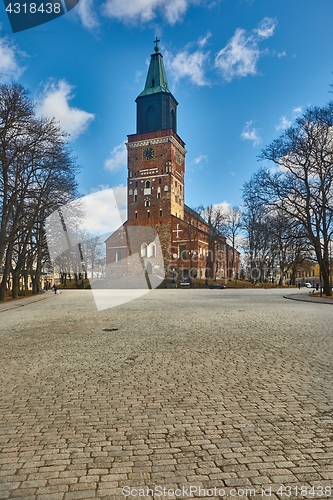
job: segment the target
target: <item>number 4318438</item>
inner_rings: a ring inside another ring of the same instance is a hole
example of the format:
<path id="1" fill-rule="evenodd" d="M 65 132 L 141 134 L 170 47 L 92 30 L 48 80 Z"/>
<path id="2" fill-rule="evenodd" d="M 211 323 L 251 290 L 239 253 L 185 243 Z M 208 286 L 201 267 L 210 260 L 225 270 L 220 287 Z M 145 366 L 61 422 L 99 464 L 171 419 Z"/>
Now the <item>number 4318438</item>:
<path id="1" fill-rule="evenodd" d="M 328 497 L 332 495 L 332 486 L 311 486 L 313 487 L 307 486 L 281 486 L 276 493 L 281 496 L 289 497 L 293 496 L 318 498 L 323 497 Z"/>
<path id="2" fill-rule="evenodd" d="M 6 8 L 6 12 L 13 14 L 31 14 L 40 13 L 53 14 L 51 13 L 57 14 L 61 13 L 61 3 L 43 3 L 38 4 L 34 3 L 22 3 L 16 2 L 14 3 L 9 3 Z"/>

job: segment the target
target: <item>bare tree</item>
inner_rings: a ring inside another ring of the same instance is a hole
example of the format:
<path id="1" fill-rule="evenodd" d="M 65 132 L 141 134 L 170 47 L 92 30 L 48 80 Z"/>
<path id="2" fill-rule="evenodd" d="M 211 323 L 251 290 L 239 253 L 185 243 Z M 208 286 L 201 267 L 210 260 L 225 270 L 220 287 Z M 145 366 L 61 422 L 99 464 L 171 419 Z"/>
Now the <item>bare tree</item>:
<path id="1" fill-rule="evenodd" d="M 17 296 L 20 276 L 24 274 L 27 279 L 28 267 L 33 283 L 33 293 L 38 291 L 43 262 L 47 253 L 44 224 L 46 216 L 57 207 L 67 202 L 75 193 L 76 188 L 75 173 L 75 162 L 66 146 L 65 137 L 58 125 L 53 120 L 35 117 L 33 104 L 28 97 L 27 93 L 20 85 L 12 85 L 0 85 L 0 245 L 0 263 L 2 267 L 2 281 L 0 285 L 0 300 L 4 300 L 7 282 L 11 274 L 13 281 L 13 297 Z"/>
<path id="2" fill-rule="evenodd" d="M 298 222 L 303 228 L 310 243 L 313 247 L 319 264 L 323 280 L 325 294 L 331 297 L 330 272 L 330 255 L 329 251 L 333 228 L 333 102 L 322 108 L 309 108 L 296 122 L 295 126 L 291 127 L 278 139 L 274 141 L 261 152 L 261 159 L 269 160 L 278 166 L 278 171 L 272 172 L 268 169 L 263 169 L 260 176 L 261 184 L 258 188 L 267 205 L 278 208 L 285 216 Z"/>
<path id="3" fill-rule="evenodd" d="M 261 169 L 252 176 L 249 182 L 244 184 L 243 194 L 244 204 L 243 221 L 247 242 L 246 248 L 251 276 L 253 280 L 264 281 L 270 280 L 275 281 L 279 275 L 279 285 L 283 284 L 286 273 L 291 269 L 294 277 L 297 268 L 308 252 L 308 241 L 303 228 L 297 220 L 288 216 L 276 206 L 267 202 L 260 186 L 265 186 L 266 171 Z"/>
<path id="4" fill-rule="evenodd" d="M 224 216 L 221 225 L 220 230 L 229 242 L 232 248 L 232 270 L 233 278 L 237 279 L 237 271 L 235 274 L 235 268 L 237 248 L 239 246 L 237 242 L 237 238 L 241 231 L 243 227 L 242 213 L 240 207 L 234 206 L 229 209 Z"/>
<path id="5" fill-rule="evenodd" d="M 218 206 L 211 205 L 205 208 L 201 206 L 196 210 L 206 222 L 209 228 L 208 239 L 208 251 L 206 257 L 205 285 L 208 286 L 208 281 L 210 277 L 216 278 L 216 274 L 213 269 L 214 262 L 216 258 L 216 254 L 217 250 L 215 244 L 217 236 L 222 236 L 221 232 L 225 219 L 225 214 L 223 210 Z"/>

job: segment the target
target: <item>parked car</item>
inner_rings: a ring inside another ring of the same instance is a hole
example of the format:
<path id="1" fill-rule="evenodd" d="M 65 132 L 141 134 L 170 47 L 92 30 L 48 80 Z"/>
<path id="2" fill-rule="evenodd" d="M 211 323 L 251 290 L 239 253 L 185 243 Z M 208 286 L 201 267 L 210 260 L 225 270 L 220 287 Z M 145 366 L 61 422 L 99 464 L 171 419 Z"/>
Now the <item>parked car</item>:
<path id="1" fill-rule="evenodd" d="M 213 289 L 225 289 L 226 287 L 225 285 L 217 283 L 214 283 L 208 286 L 210 287 L 208 288 Z"/>
<path id="2" fill-rule="evenodd" d="M 180 287 L 189 287 L 191 286 L 191 282 L 190 278 L 181 278 L 180 281 Z"/>

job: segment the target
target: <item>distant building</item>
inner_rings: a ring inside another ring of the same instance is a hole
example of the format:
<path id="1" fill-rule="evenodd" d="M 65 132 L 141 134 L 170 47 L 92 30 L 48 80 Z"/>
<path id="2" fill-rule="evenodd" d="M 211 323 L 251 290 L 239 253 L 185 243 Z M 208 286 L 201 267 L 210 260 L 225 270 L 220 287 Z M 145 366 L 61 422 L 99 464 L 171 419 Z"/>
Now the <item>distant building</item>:
<path id="1" fill-rule="evenodd" d="M 128 152 L 128 220 L 106 240 L 106 269 L 109 276 L 114 275 L 119 264 L 119 271 L 126 263 L 126 258 L 131 254 L 138 253 L 148 273 L 158 270 L 161 255 L 157 255 L 157 248 L 154 234 L 158 234 L 160 246 L 163 256 L 166 276 L 170 278 L 184 277 L 199 278 L 222 278 L 237 277 L 239 264 L 239 254 L 228 245 L 224 236 L 213 231 L 204 219 L 184 203 L 185 144 L 177 133 L 177 102 L 169 89 L 162 55 L 159 51 L 158 40 L 156 40 L 155 52 L 151 57 L 145 88 L 137 98 L 137 133 L 128 136 L 127 148 Z M 140 228 L 152 228 L 150 242 L 147 233 L 140 238 Z M 133 244 L 127 244 L 130 238 Z"/>

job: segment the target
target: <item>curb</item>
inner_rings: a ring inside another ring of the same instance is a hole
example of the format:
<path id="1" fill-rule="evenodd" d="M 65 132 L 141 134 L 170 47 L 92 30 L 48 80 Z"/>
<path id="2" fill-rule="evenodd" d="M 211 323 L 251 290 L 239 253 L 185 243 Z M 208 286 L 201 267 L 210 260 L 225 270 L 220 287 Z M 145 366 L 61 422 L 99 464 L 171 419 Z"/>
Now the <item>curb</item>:
<path id="1" fill-rule="evenodd" d="M 8 303 L 8 304 L 4 303 L 0 304 L 0 313 L 3 312 L 13 309 L 26 306 L 33 303 L 49 298 L 53 295 L 50 295 L 44 296 L 44 294 L 39 296 L 34 297 L 30 297 L 23 299 L 18 299 L 17 301 Z"/>
<path id="2" fill-rule="evenodd" d="M 308 302 L 320 304 L 328 304 L 333 305 L 333 299 L 319 298 L 311 298 L 310 296 L 301 294 L 295 294 L 291 295 L 283 295 L 284 298 L 291 300 L 304 302 Z"/>

